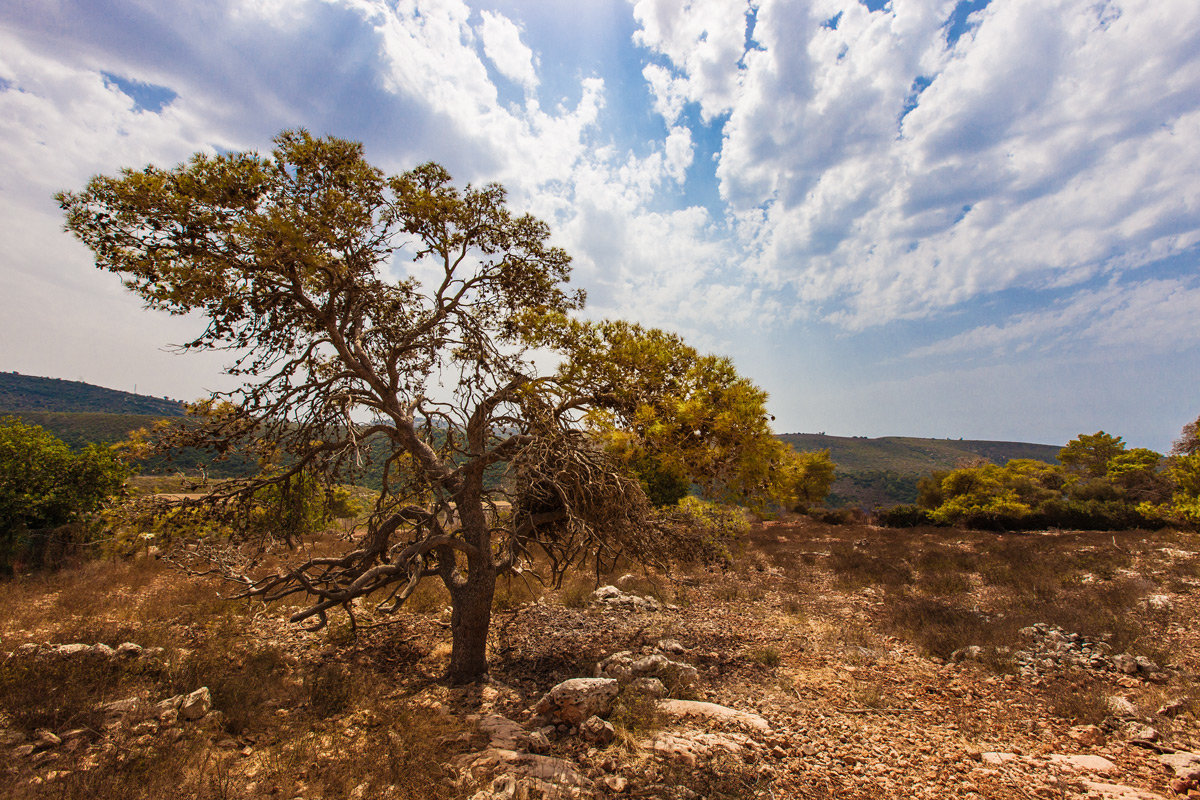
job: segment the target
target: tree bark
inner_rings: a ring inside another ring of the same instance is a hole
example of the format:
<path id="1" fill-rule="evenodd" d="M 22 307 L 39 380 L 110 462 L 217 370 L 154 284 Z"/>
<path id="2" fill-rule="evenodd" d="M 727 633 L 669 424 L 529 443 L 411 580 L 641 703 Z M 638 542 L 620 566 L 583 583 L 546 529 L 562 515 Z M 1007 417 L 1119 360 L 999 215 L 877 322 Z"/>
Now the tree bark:
<path id="1" fill-rule="evenodd" d="M 451 620 L 452 648 L 447 678 L 453 684 L 473 683 L 487 676 L 488 670 L 486 650 L 496 578 L 495 571 L 490 565 L 480 565 L 472 564 L 469 569 L 468 579 L 464 584 L 451 590 L 452 610 Z"/>

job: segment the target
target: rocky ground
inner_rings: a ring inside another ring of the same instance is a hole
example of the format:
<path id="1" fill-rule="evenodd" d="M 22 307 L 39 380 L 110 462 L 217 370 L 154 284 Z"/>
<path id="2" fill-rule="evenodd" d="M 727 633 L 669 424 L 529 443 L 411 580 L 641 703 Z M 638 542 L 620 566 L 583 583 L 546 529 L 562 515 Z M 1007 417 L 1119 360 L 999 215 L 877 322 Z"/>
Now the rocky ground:
<path id="1" fill-rule="evenodd" d="M 818 798 L 828 797 L 1129 798 L 1200 797 L 1200 641 L 1194 621 L 1200 600 L 1200 535 L 1172 532 L 996 534 L 936 529 L 897 531 L 794 520 L 756 524 L 731 567 L 659 576 L 634 572 L 606 576 L 606 590 L 579 581 L 555 592 L 515 582 L 501 586 L 493 626 L 491 683 L 461 689 L 440 683 L 450 644 L 441 596 L 425 591 L 400 615 L 381 619 L 360 608 L 354 631 L 344 619 L 315 634 L 285 624 L 286 610 L 217 601 L 212 585 L 182 577 L 154 561 L 90 565 L 67 575 L 11 581 L 0 617 L 0 795 L 11 797 L 439 797 L 484 800 L 533 797 Z"/>

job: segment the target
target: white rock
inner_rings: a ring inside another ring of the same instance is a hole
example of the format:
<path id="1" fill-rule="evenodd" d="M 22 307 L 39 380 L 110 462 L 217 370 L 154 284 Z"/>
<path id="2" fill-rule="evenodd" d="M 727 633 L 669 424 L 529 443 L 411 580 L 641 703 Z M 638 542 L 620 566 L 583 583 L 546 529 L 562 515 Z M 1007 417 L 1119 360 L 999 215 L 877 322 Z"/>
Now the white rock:
<path id="1" fill-rule="evenodd" d="M 620 689 L 619 681 L 609 678 L 576 678 L 562 682 L 550 690 L 538 703 L 535 708 L 536 712 L 572 725 L 578 725 L 592 715 L 607 716 Z"/>
<path id="2" fill-rule="evenodd" d="M 721 724 L 726 724 L 744 728 L 762 734 L 770 733 L 771 728 L 767 720 L 756 714 L 737 710 L 709 702 L 669 699 L 658 702 L 658 710 L 675 719 L 702 718 Z"/>
<path id="3" fill-rule="evenodd" d="M 1160 761 L 1175 771 L 1177 777 L 1187 780 L 1200 779 L 1200 754 L 1184 751 L 1174 753 L 1158 755 Z"/>
<path id="4" fill-rule="evenodd" d="M 1119 695 L 1107 698 L 1107 703 L 1109 707 L 1115 715 L 1123 717 L 1135 717 L 1139 714 L 1136 706 L 1128 699 Z"/>
<path id="5" fill-rule="evenodd" d="M 484 717 L 479 721 L 478 726 L 480 730 L 489 737 L 490 746 L 502 749 L 517 750 L 528 742 L 528 734 L 521 725 L 500 715 L 493 714 Z"/>
<path id="6" fill-rule="evenodd" d="M 1072 770 L 1106 774 L 1115 770 L 1117 765 L 1102 756 L 1081 754 L 1066 755 L 1062 754 L 1053 754 L 1049 756 L 1050 763 Z"/>
<path id="7" fill-rule="evenodd" d="M 212 707 L 212 698 L 208 687 L 201 687 L 184 697 L 179 707 L 180 716 L 186 720 L 197 720 L 208 714 Z"/>

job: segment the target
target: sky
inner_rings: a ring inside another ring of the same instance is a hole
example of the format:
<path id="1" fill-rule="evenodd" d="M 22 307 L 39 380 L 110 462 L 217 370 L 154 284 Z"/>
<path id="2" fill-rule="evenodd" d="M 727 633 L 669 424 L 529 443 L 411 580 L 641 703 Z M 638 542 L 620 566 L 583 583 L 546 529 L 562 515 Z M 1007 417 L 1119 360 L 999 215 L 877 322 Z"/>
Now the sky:
<path id="1" fill-rule="evenodd" d="M 189 399 L 230 386 L 219 355 L 179 355 L 169 345 L 194 337 L 201 321 L 148 312 L 67 233 L 52 194 L 125 167 L 172 166 L 198 151 L 270 150 L 273 136 L 292 127 L 364 142 L 368 159 L 390 174 L 437 160 L 461 183 L 502 182 L 513 207 L 542 217 L 574 259 L 573 283 L 588 290 L 588 316 L 625 318 L 679 333 L 700 350 L 730 356 L 741 372 L 769 392 L 776 431 L 867 436 L 896 435 L 1061 443 L 1100 429 L 1161 452 L 1200 409 L 1200 2 L 1181 0 L 211 0 L 0 0 L 0 370 L 86 381 L 127 391 Z"/>

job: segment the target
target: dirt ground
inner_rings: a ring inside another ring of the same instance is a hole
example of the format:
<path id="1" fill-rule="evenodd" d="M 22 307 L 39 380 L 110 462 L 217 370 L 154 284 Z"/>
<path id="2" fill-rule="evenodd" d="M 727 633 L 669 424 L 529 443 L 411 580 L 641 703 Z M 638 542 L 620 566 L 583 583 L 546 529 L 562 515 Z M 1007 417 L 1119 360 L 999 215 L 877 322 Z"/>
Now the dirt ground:
<path id="1" fill-rule="evenodd" d="M 592 675 L 595 663 L 618 650 L 646 651 L 662 639 L 677 640 L 701 678 L 688 697 L 760 714 L 772 727 L 757 749 L 734 764 L 719 759 L 684 770 L 662 762 L 638 742 L 670 724 L 645 709 L 619 718 L 617 742 L 601 749 L 569 734 L 553 740 L 549 754 L 569 759 L 598 782 L 597 796 L 745 798 L 977 798 L 1172 797 L 1175 774 L 1158 759 L 1160 751 L 1200 751 L 1200 633 L 1194 623 L 1200 603 L 1200 535 L 1175 531 L 1002 534 L 930 528 L 892 531 L 864 525 L 834 526 L 802 518 L 755 524 L 730 566 L 659 575 L 623 570 L 604 579 L 660 603 L 657 611 L 618 610 L 589 600 L 594 583 L 579 579 L 556 591 L 510 580 L 498 590 L 491 642 L 492 684 L 456 689 L 439 681 L 450 651 L 443 595 L 423 589 L 399 615 L 378 618 L 362 606 L 354 630 L 344 616 L 315 633 L 287 624 L 285 608 L 220 600 L 215 584 L 183 576 L 156 560 L 92 563 L 59 575 L 21 578 L 6 583 L 0 619 L 0 747 L 0 797 L 63 797 L 467 797 L 477 790 L 449 765 L 455 755 L 480 747 L 476 724 L 482 714 L 496 713 L 524 723 L 538 698 L 562 679 Z M 81 663 L 31 673 L 15 653 L 24 643 L 125 643 L 164 648 L 145 668 L 119 670 Z M 168 727 L 149 719 L 113 719 L 97 709 L 131 695 L 151 701 L 209 686 L 215 712 L 195 722 Z M 1031 625 L 1047 632 L 1107 654 L 1083 665 L 1029 653 Z M 1113 658 L 1127 655 L 1155 668 L 1113 669 Z M 38 743 L 38 730 L 50 730 L 65 742 L 50 748 Z M 605 775 L 625 778 L 618 794 L 598 781 Z"/>

